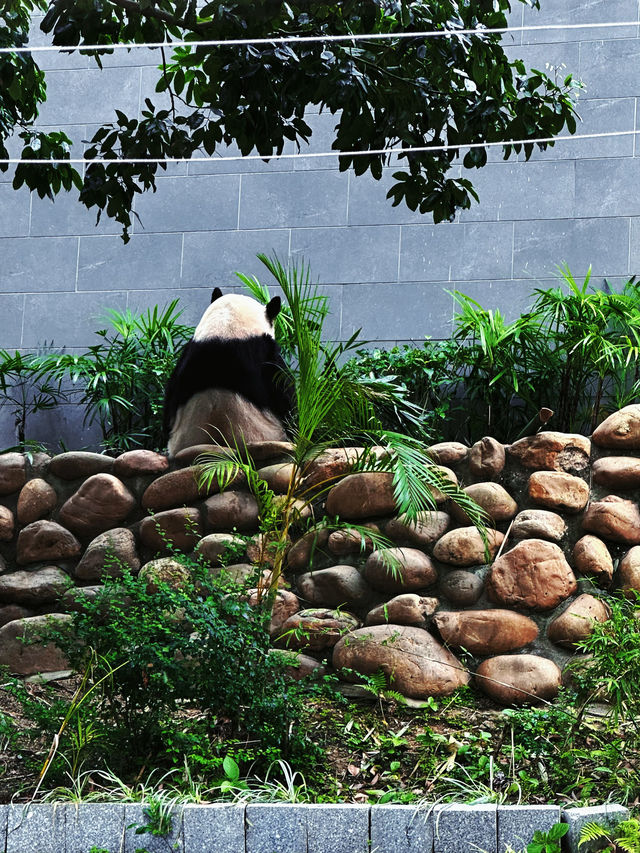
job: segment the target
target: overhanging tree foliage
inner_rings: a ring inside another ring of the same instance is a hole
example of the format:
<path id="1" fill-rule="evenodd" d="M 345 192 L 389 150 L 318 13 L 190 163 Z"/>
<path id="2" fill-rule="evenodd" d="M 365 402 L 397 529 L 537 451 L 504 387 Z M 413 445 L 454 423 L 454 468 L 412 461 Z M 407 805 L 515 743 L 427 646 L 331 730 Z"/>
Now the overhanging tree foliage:
<path id="1" fill-rule="evenodd" d="M 157 92 L 168 92 L 170 108 L 158 109 L 149 99 L 140 117 L 130 117 L 116 110 L 116 121 L 97 130 L 85 155 L 90 158 L 155 158 L 211 155 L 233 142 L 243 154 L 256 153 L 266 158 L 282 152 L 287 139 L 301 148 L 308 143 L 312 132 L 304 117 L 310 105 L 329 111 L 337 117 L 333 148 L 342 152 L 450 144 L 447 151 L 401 154 L 402 165 L 388 194 L 394 205 L 402 203 L 441 222 L 478 199 L 470 180 L 451 170 L 461 144 L 487 141 L 534 140 L 576 130 L 573 78 L 558 81 L 539 71 L 527 72 L 521 61 L 509 62 L 498 34 L 430 38 L 412 38 L 315 43 L 175 48 L 170 56 L 161 48 Z M 506 27 L 510 0 L 350 0 L 338 3 L 249 0 L 201 3 L 189 0 L 6 0 L 0 12 L 0 46 L 25 46 L 32 12 L 47 10 L 41 28 L 52 35 L 53 44 L 81 48 L 83 44 L 105 44 L 104 50 L 91 52 L 98 65 L 109 44 L 406 32 Z M 126 241 L 136 194 L 155 187 L 158 163 L 88 165 L 83 177 L 70 165 L 18 165 L 13 186 L 26 185 L 43 196 L 77 187 L 82 203 L 119 221 Z M 0 53 L 0 159 L 8 157 L 4 141 L 17 130 L 24 143 L 22 157 L 48 160 L 68 156 L 70 141 L 63 133 L 45 133 L 34 128 L 39 104 L 47 98 L 44 77 L 32 55 Z M 344 156 L 339 157 L 340 169 L 381 178 L 390 155 Z M 478 168 L 487 162 L 486 148 L 467 151 L 463 165 Z M 523 148 L 527 159 L 533 151 L 534 141 L 504 148 L 505 158 Z M 518 0 L 537 7 L 540 0 Z"/>

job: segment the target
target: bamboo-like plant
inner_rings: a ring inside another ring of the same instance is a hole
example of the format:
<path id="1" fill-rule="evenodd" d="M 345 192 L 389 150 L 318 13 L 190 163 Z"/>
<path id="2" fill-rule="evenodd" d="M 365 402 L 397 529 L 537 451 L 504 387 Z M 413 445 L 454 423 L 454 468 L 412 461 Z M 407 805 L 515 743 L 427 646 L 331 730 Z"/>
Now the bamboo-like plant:
<path id="1" fill-rule="evenodd" d="M 51 359 L 53 376 L 68 377 L 78 388 L 79 401 L 85 408 L 85 423 L 99 422 L 103 446 L 111 451 L 122 451 L 135 447 L 160 448 L 163 443 L 162 413 L 165 387 L 181 349 L 191 336 L 193 329 L 179 322 L 181 312 L 176 299 L 163 308 L 156 306 L 140 314 L 111 310 L 105 313 L 109 326 L 96 332 L 102 342 L 91 346 L 83 354 L 64 354 Z"/>
<path id="2" fill-rule="evenodd" d="M 266 606 L 273 601 L 284 565 L 290 532 L 300 521 L 305 508 L 326 495 L 338 479 L 333 477 L 312 486 L 307 485 L 306 478 L 312 464 L 329 447 L 360 447 L 352 466 L 353 471 L 387 471 L 392 473 L 395 502 L 399 512 L 409 521 L 416 520 L 419 511 L 436 509 L 435 492 L 439 490 L 461 506 L 475 525 L 483 531 L 487 520 L 485 513 L 464 491 L 448 480 L 428 456 L 426 443 L 417 438 L 382 429 L 376 413 L 376 403 L 384 393 L 395 394 L 395 387 L 386 392 L 383 381 L 377 380 L 370 387 L 365 380 L 355 381 L 343 366 L 345 353 L 357 346 L 357 332 L 345 343 L 328 343 L 322 339 L 323 324 L 329 312 L 328 299 L 311 280 L 310 269 L 303 264 L 284 267 L 277 258 L 258 255 L 281 289 L 285 300 L 275 330 L 288 363 L 288 374 L 282 380 L 291 382 L 295 392 L 295 413 L 288 427 L 293 443 L 291 454 L 292 470 L 286 494 L 277 501 L 272 492 L 264 487 L 250 458 L 241 446 L 205 454 L 201 459 L 203 483 L 217 482 L 222 491 L 238 474 L 244 474 L 259 504 L 264 551 L 262 557 L 273 565 Z M 360 532 L 363 548 L 367 538 L 376 549 L 388 547 L 391 543 L 375 531 L 353 524 L 328 519 L 309 526 L 308 532 L 325 527 L 347 527 Z M 253 295 L 266 304 L 270 298 L 269 290 L 256 279 L 240 276 Z"/>

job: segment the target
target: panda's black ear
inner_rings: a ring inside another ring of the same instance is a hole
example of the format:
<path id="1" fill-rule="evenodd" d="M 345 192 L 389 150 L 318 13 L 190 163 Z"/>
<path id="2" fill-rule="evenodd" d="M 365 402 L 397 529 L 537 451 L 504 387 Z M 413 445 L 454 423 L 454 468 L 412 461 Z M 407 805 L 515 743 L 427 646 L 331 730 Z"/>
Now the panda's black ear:
<path id="1" fill-rule="evenodd" d="M 223 295 L 221 290 L 219 287 L 215 287 L 213 291 L 212 292 L 211 299 L 211 303 L 212 303 Z"/>
<path id="2" fill-rule="evenodd" d="M 281 298 L 278 296 L 274 296 L 266 306 L 266 313 L 269 320 L 272 324 L 281 309 Z"/>

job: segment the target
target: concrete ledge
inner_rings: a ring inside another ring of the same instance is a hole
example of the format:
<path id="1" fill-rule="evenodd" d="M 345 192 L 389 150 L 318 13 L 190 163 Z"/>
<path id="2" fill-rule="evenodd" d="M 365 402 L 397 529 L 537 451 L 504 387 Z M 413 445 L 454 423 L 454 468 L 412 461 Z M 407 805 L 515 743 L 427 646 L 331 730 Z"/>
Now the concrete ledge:
<path id="1" fill-rule="evenodd" d="M 89 853 L 92 847 L 110 853 L 132 853 L 141 848 L 151 853 L 503 853 L 524 851 L 535 830 L 548 831 L 559 819 L 570 825 L 564 849 L 569 853 L 578 853 L 579 832 L 588 821 L 612 826 L 629 817 L 629 809 L 613 804 L 587 808 L 563 809 L 557 806 L 516 806 L 440 804 L 420 807 L 396 805 L 369 806 L 345 804 L 222 804 L 177 806 L 172 815 L 172 830 L 168 837 L 134 831 L 147 823 L 142 804 L 40 804 L 0 806 L 0 850 L 10 853 Z"/>

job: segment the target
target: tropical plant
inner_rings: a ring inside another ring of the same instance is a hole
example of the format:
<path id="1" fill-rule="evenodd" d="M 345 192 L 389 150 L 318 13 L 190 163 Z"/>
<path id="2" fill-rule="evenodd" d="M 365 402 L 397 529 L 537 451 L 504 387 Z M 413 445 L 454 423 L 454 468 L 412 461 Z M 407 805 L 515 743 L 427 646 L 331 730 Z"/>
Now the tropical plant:
<path id="1" fill-rule="evenodd" d="M 193 329 L 178 322 L 182 313 L 175 299 L 162 309 L 157 306 L 137 315 L 128 310 L 123 312 L 112 310 L 107 312 L 109 327 L 96 331 L 102 342 L 92 346 L 83 355 L 65 354 L 52 358 L 52 369 L 55 376 L 70 378 L 78 387 L 79 402 L 86 408 L 85 423 L 98 422 L 102 433 L 102 443 L 106 449 L 116 452 L 138 447 L 157 449 L 163 446 L 162 413 L 166 383 L 174 367 L 179 351 L 191 336 Z"/>
<path id="2" fill-rule="evenodd" d="M 542 346 L 537 347 L 538 357 L 532 362 L 528 377 L 532 387 L 545 390 L 547 404 L 557 412 L 553 423 L 558 430 L 568 431 L 582 428 L 591 433 L 601 418 L 601 412 L 612 389 L 627 386 L 630 367 L 635 372 L 640 353 L 640 311 L 638 307 L 638 289 L 633 279 L 626 283 L 622 293 L 614 293 L 608 289 L 590 291 L 590 268 L 582 284 L 576 282 L 569 268 L 565 265 L 560 267 L 561 287 L 535 291 L 538 295 L 530 315 L 540 325 Z M 638 386 L 635 381 L 633 391 L 637 396 Z"/>
<path id="3" fill-rule="evenodd" d="M 537 318 L 526 315 L 509 324 L 499 310 L 484 309 L 478 302 L 458 292 L 453 292 L 461 312 L 456 316 L 454 338 L 460 345 L 456 352 L 456 364 L 467 409 L 470 437 L 476 438 L 481 431 L 502 440 L 511 440 L 530 418 L 532 394 L 536 391 L 531 379 L 532 366 L 540 354 L 540 330 Z"/>
<path id="4" fill-rule="evenodd" d="M 353 357 L 346 363 L 345 368 L 350 376 L 356 380 L 363 376 L 368 383 L 378 379 L 387 386 L 392 382 L 402 390 L 402 400 L 382 398 L 376 410 L 383 428 L 408 433 L 417 437 L 427 436 L 433 443 L 444 439 L 445 421 L 456 420 L 461 409 L 460 400 L 456 399 L 455 391 L 460 379 L 456 370 L 458 343 L 452 340 L 442 341 L 426 340 L 422 347 L 402 346 L 384 350 L 377 348 L 373 350 L 358 349 Z M 415 427 L 415 417 L 406 419 L 406 401 L 419 409 L 419 425 Z"/>
<path id="5" fill-rule="evenodd" d="M 269 553 L 263 552 L 262 559 L 274 565 L 267 598 L 269 606 L 273 601 L 283 569 L 291 530 L 300 525 L 304 510 L 325 496 L 336 482 L 335 476 L 309 486 L 305 480 L 314 462 L 329 447 L 359 445 L 361 450 L 354 451 L 352 470 L 357 471 L 384 471 L 392 473 L 394 496 L 398 510 L 409 521 L 415 520 L 422 509 L 436 509 L 435 493 L 439 490 L 464 508 L 472 522 L 484 529 L 486 515 L 458 486 L 447 480 L 439 468 L 430 462 L 424 441 L 382 428 L 377 413 L 377 404 L 382 396 L 397 393 L 397 385 L 390 392 L 379 378 L 368 383 L 365 376 L 356 381 L 344 366 L 344 355 L 357 346 L 357 334 L 344 344 L 323 342 L 322 327 L 329 310 L 327 299 L 312 282 L 308 266 L 292 264 L 287 269 L 275 258 L 259 255 L 260 260 L 274 277 L 284 296 L 284 304 L 276 334 L 280 332 L 284 350 L 289 359 L 289 380 L 295 390 L 295 415 L 288 428 L 292 436 L 291 473 L 286 493 L 278 502 L 263 484 L 251 459 L 242 446 L 208 453 L 202 456 L 202 481 L 208 485 L 216 481 L 221 491 L 240 474 L 244 475 L 259 504 L 262 540 Z M 360 532 L 363 541 L 370 540 L 375 548 L 384 548 L 390 544 L 380 533 L 349 523 L 351 529 Z M 246 279 L 252 293 L 265 303 L 270 299 L 268 289 L 257 281 Z M 306 532 L 318 532 L 322 526 L 345 526 L 337 520 L 324 520 L 310 526 Z"/>
<path id="6" fill-rule="evenodd" d="M 27 439 L 29 417 L 39 411 L 52 409 L 68 398 L 60 376 L 55 376 L 51 368 L 51 355 L 45 352 L 33 353 L 10 352 L 6 350 L 0 350 L 0 409 L 6 408 L 12 418 L 18 447 L 22 448 L 29 443 Z"/>

